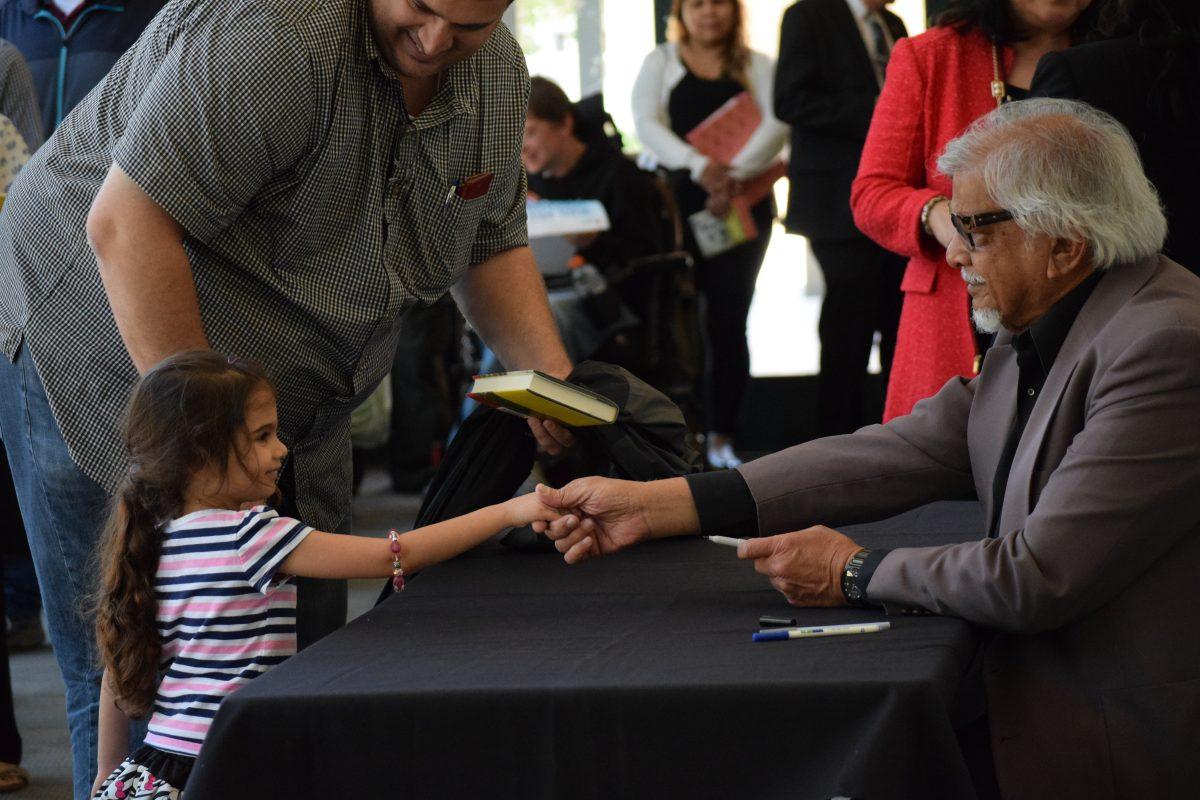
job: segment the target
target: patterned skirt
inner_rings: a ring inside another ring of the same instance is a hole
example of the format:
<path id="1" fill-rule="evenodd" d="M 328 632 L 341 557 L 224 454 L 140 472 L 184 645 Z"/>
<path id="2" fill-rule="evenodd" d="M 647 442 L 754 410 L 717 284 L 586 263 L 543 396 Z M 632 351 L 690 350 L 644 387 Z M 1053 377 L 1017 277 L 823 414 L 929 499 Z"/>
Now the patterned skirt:
<path id="1" fill-rule="evenodd" d="M 189 757 L 165 752 L 144 744 L 116 768 L 103 783 L 93 800 L 179 800 L 196 759 Z"/>

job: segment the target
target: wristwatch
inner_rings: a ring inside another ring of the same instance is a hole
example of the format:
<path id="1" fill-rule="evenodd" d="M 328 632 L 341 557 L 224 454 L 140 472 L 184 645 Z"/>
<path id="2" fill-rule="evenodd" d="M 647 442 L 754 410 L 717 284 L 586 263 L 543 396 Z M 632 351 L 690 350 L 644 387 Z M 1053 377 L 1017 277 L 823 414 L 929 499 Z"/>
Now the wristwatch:
<path id="1" fill-rule="evenodd" d="M 866 586 L 861 583 L 860 577 L 865 562 L 871 551 L 867 549 L 861 549 L 850 558 L 842 574 L 841 583 L 842 592 L 848 604 L 852 606 L 863 607 L 867 605 Z"/>

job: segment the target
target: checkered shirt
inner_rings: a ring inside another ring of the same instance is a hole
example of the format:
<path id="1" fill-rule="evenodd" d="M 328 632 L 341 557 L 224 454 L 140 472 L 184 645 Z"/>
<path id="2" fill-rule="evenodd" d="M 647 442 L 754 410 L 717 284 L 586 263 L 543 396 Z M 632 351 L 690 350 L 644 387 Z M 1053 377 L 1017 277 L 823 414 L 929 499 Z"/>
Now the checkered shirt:
<path id="1" fill-rule="evenodd" d="M 37 105 L 36 91 L 31 73 L 19 50 L 7 40 L 0 38 L 0 113 L 9 118 L 31 152 L 37 149 L 43 142 L 41 115 Z"/>
<path id="2" fill-rule="evenodd" d="M 81 469 L 111 492 L 125 467 L 118 427 L 136 371 L 119 335 L 84 229 L 88 210 L 113 161 L 183 227 L 206 335 L 215 350 L 260 361 L 277 383 L 282 436 L 292 451 L 299 509 L 309 523 L 338 531 L 348 523 L 350 488 L 349 413 L 388 373 L 404 310 L 442 296 L 470 266 L 525 243 L 525 177 L 519 156 L 529 84 L 524 56 L 503 24 L 472 58 L 454 66 L 428 108 L 414 121 L 403 110 L 401 85 L 377 52 L 362 0 L 171 0 L 95 89 L 78 105 L 16 180 L 0 218 L 0 345 L 11 361 L 23 342 L 32 354 L 66 443 Z M 486 196 L 468 201 L 448 191 L 454 182 L 481 172 L 496 175 Z"/>

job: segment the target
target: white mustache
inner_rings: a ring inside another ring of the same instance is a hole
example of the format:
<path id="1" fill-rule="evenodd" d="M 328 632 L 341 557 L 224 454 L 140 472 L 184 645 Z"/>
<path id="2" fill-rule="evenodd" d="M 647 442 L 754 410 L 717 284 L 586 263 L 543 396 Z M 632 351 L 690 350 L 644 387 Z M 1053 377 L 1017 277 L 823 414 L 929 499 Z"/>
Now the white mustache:
<path id="1" fill-rule="evenodd" d="M 965 267 L 960 269 L 960 273 L 963 281 L 969 285 L 974 285 L 979 286 L 986 285 L 987 281 L 978 275 L 972 272 L 969 272 Z"/>

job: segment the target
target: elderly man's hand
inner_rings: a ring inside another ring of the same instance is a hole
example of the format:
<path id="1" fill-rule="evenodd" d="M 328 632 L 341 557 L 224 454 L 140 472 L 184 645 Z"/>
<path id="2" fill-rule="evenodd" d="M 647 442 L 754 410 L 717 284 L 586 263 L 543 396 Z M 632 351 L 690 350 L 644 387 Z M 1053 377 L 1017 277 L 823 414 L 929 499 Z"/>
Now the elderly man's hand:
<path id="1" fill-rule="evenodd" d="M 769 577 L 771 584 L 785 596 L 790 604 L 797 606 L 837 606 L 847 604 L 841 588 L 841 576 L 850 558 L 862 548 L 845 535 L 824 526 L 816 526 L 805 530 L 743 541 L 738 548 L 739 559 L 754 559 L 756 571 Z"/>
<path id="2" fill-rule="evenodd" d="M 591 557 L 615 552 L 650 537 L 650 526 L 638 497 L 639 483 L 594 477 L 577 479 L 559 490 L 539 484 L 536 491 L 543 505 L 560 510 L 566 515 L 550 523 L 536 522 L 532 525 L 535 531 L 546 533 L 568 564 L 578 563 Z"/>

